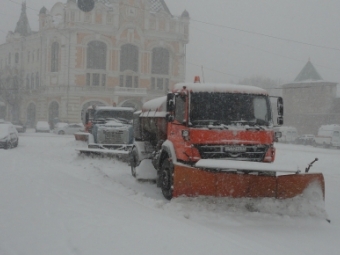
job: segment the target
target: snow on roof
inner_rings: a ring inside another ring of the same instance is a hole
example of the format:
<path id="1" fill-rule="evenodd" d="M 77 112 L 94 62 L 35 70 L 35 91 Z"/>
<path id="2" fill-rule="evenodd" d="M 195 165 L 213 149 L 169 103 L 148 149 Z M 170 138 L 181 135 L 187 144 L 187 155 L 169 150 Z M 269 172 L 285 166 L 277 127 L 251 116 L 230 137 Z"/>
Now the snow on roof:
<path id="1" fill-rule="evenodd" d="M 97 107 L 96 110 L 105 110 L 120 111 L 134 111 L 134 108 L 128 107 L 121 107 L 105 106 L 99 106 L 101 107 Z"/>
<path id="2" fill-rule="evenodd" d="M 190 91 L 195 92 L 207 92 L 234 93 L 253 94 L 257 94 L 268 95 L 267 91 L 261 88 L 253 86 L 245 85 L 230 84 L 200 83 L 179 83 L 174 86 L 174 91 L 178 91 L 182 90 L 184 86 Z"/>
<path id="3" fill-rule="evenodd" d="M 159 98 L 153 99 L 145 103 L 144 104 L 142 108 L 142 112 L 141 116 L 143 117 L 147 116 L 164 117 L 165 117 L 166 113 L 166 103 L 167 97 L 165 96 Z"/>

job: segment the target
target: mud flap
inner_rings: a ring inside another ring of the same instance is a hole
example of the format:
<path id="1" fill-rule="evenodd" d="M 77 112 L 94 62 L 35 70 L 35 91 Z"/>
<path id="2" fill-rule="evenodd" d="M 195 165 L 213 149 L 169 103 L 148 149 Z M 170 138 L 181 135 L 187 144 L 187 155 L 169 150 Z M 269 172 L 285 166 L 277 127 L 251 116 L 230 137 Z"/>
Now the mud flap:
<path id="1" fill-rule="evenodd" d="M 312 183 L 316 182 L 320 183 L 324 195 L 324 180 L 322 174 L 298 174 L 279 176 L 266 176 L 247 174 L 240 174 L 232 172 L 213 171 L 181 165 L 174 164 L 174 172 L 173 197 L 186 196 L 190 197 L 201 196 L 227 197 L 240 198 L 246 197 L 251 198 L 262 198 L 266 197 L 284 199 L 294 197 L 303 193 L 304 190 Z"/>

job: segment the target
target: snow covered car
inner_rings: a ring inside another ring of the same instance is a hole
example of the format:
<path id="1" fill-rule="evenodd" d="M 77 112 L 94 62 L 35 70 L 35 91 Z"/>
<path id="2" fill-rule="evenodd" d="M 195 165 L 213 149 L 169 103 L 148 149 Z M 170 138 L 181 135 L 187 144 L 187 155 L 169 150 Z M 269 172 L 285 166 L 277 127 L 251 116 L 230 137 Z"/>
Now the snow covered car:
<path id="1" fill-rule="evenodd" d="M 16 122 L 12 122 L 12 123 L 16 129 L 19 133 L 23 133 L 26 132 L 26 126 L 24 125 L 19 121 L 14 121 Z"/>
<path id="2" fill-rule="evenodd" d="M 50 132 L 50 127 L 48 122 L 46 121 L 38 121 L 36 125 L 35 132 L 48 132 L 46 133 Z"/>
<path id="3" fill-rule="evenodd" d="M 57 123 L 56 126 L 53 131 L 56 134 L 62 135 L 69 134 L 67 135 L 72 135 L 77 132 L 82 131 L 84 128 L 83 124 L 79 123 L 70 123 L 72 124 L 64 123 Z"/>
<path id="4" fill-rule="evenodd" d="M 0 125 L 0 148 L 8 149 L 19 146 L 18 145 L 19 141 L 18 133 L 15 127 L 11 124 L 6 123 Z"/>
<path id="5" fill-rule="evenodd" d="M 295 143 L 298 144 L 309 145 L 313 145 L 315 141 L 315 136 L 312 134 L 304 134 L 300 136 L 295 139 Z"/>

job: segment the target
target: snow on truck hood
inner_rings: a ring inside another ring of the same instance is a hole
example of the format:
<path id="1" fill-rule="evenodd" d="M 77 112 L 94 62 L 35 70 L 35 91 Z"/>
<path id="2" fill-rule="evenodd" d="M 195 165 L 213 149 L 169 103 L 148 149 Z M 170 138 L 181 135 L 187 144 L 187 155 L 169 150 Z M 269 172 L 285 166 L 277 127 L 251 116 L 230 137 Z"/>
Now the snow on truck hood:
<path id="1" fill-rule="evenodd" d="M 178 91 L 183 89 L 184 85 L 189 91 L 196 92 L 209 92 L 214 93 L 212 92 L 229 93 L 236 93 L 251 94 L 255 94 L 268 95 L 267 91 L 261 88 L 253 86 L 247 85 L 228 84 L 208 83 L 179 83 L 174 86 L 174 91 Z"/>

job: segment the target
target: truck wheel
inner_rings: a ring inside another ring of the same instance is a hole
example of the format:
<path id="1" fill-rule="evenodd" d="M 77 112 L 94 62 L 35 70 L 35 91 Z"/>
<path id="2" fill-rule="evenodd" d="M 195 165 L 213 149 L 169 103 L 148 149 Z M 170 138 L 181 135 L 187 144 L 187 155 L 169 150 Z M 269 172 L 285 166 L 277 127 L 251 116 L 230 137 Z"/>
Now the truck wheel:
<path id="1" fill-rule="evenodd" d="M 130 159 L 130 163 L 131 171 L 132 176 L 136 178 L 137 174 L 136 173 L 136 168 L 138 165 L 138 155 L 136 149 L 133 149 L 131 153 Z"/>
<path id="2" fill-rule="evenodd" d="M 173 166 L 167 157 L 166 157 L 162 163 L 160 177 L 161 187 L 163 195 L 166 199 L 171 200 L 173 195 L 172 192 L 173 194 Z"/>

